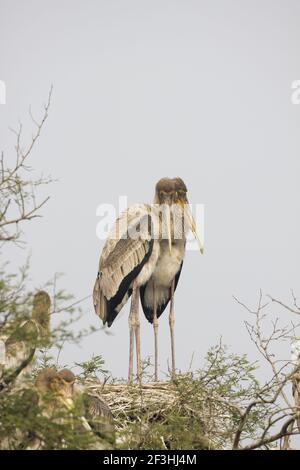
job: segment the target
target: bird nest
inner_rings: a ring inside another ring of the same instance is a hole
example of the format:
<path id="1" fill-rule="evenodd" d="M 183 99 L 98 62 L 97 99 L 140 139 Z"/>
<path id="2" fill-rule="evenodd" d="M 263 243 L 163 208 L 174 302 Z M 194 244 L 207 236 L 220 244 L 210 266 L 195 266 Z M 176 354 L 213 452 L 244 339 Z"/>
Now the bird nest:
<path id="1" fill-rule="evenodd" d="M 182 435 L 179 436 L 180 430 L 188 430 L 185 437 L 191 438 L 192 434 L 197 437 L 197 443 L 186 442 L 187 447 L 192 444 L 199 448 L 211 448 L 216 446 L 207 433 L 211 425 L 216 426 L 215 419 L 207 415 L 206 396 L 196 410 L 184 399 L 176 384 L 171 381 L 145 383 L 140 386 L 123 383 L 104 384 L 93 382 L 88 385 L 89 390 L 106 402 L 113 414 L 120 445 L 124 444 L 124 448 L 145 448 L 149 443 L 150 448 L 160 448 L 164 449 L 175 448 L 178 442 L 182 443 Z M 219 421 L 220 410 L 216 411 L 215 418 Z M 191 429 L 195 424 L 195 432 Z M 141 441 L 137 444 L 137 437 Z"/>
<path id="2" fill-rule="evenodd" d="M 156 415 L 170 410 L 178 402 L 178 393 L 172 382 L 154 382 L 140 385 L 116 384 L 105 384 L 96 383 L 90 384 L 88 388 L 94 393 L 103 399 L 109 406 L 116 420 L 127 418 L 136 415 L 136 413 L 146 413 Z"/>

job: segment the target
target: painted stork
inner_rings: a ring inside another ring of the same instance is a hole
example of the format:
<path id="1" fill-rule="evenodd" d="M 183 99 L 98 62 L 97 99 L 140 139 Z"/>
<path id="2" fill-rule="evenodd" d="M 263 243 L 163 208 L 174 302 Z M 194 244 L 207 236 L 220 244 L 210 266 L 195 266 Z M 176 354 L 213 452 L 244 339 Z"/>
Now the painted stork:
<path id="1" fill-rule="evenodd" d="M 114 443 L 115 437 L 114 419 L 111 411 L 107 404 L 96 395 L 89 391 L 87 391 L 83 388 L 79 387 L 74 387 L 76 377 L 69 369 L 64 369 L 58 372 L 58 376 L 61 380 L 61 388 L 67 396 L 71 396 L 75 400 L 79 398 L 82 400 L 84 411 L 84 415 L 88 422 L 92 431 L 99 437 L 103 438 L 112 443 Z"/>
<path id="2" fill-rule="evenodd" d="M 187 187 L 181 178 L 163 178 L 156 183 L 154 205 L 140 204 L 130 206 L 116 221 L 105 243 L 100 259 L 98 272 L 93 292 L 93 301 L 96 314 L 102 319 L 104 325 L 110 326 L 131 295 L 131 305 L 129 317 L 129 369 L 128 378 L 131 382 L 133 375 L 133 360 L 134 338 L 136 343 L 137 373 L 138 380 L 141 380 L 140 331 L 139 308 L 139 297 L 140 297 L 144 313 L 148 321 L 153 324 L 155 356 L 155 380 L 158 381 L 158 319 L 170 302 L 169 321 L 171 340 L 172 375 L 175 374 L 174 313 L 174 295 L 180 275 L 185 254 L 186 239 L 188 232 L 192 231 L 199 243 L 201 253 L 203 253 L 203 247 L 197 234 L 196 227 L 187 199 Z"/>
<path id="3" fill-rule="evenodd" d="M 40 372 L 36 380 L 36 386 L 40 399 L 40 405 L 46 398 L 45 405 L 46 412 L 50 418 L 52 413 L 59 405 L 64 407 L 71 412 L 76 409 L 83 415 L 78 418 L 85 430 L 91 432 L 98 438 L 104 439 L 113 445 L 115 438 L 115 432 L 113 416 L 107 404 L 97 396 L 81 387 L 75 386 L 75 382 L 76 378 L 72 371 L 68 369 L 64 369 L 57 371 L 53 368 L 47 368 Z M 50 392 L 52 395 L 52 400 L 48 400 Z M 97 444 L 101 446 L 101 441 Z"/>

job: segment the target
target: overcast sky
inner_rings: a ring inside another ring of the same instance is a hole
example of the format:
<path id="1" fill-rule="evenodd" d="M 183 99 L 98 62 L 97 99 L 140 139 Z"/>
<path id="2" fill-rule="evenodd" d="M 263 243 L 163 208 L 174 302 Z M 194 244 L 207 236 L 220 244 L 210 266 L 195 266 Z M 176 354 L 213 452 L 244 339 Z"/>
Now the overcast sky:
<path id="1" fill-rule="evenodd" d="M 259 288 L 288 302 L 291 288 L 299 295 L 299 243 L 300 105 L 291 105 L 291 83 L 300 77 L 300 2 L 296 0 L 221 0 L 217 1 L 117 0 L 80 1 L 76 0 L 0 0 L 0 79 L 5 81 L 7 89 L 7 105 L 0 105 L 0 141 L 7 155 L 13 155 L 13 137 L 7 128 L 17 126 L 19 118 L 24 124 L 24 135 L 31 137 L 32 126 L 27 116 L 29 104 L 38 117 L 52 82 L 54 89 L 50 115 L 32 159 L 32 165 L 45 174 L 50 174 L 59 181 L 47 188 L 52 198 L 43 210 L 44 218 L 27 226 L 27 238 L 32 253 L 31 276 L 37 288 L 59 271 L 66 274 L 61 284 L 79 298 L 91 295 L 103 242 L 96 237 L 96 207 L 103 202 L 117 204 L 119 195 L 127 195 L 129 203 L 152 201 L 156 181 L 163 176 L 181 176 L 187 184 L 191 203 L 205 203 L 205 256 L 193 251 L 187 254 L 175 300 L 177 363 L 185 371 L 194 352 L 194 367 L 199 366 L 207 349 L 218 342 L 219 336 L 237 352 L 256 357 L 255 349 L 248 339 L 243 324 L 248 314 L 232 299 L 233 294 L 252 307 L 257 303 Z M 128 348 L 128 305 L 111 329 L 113 335 L 107 336 L 100 330 L 78 347 L 66 345 L 60 360 L 67 363 L 88 359 L 93 354 L 103 354 L 108 369 L 118 376 L 127 376 Z M 160 368 L 165 371 L 169 352 L 168 319 L 166 311 L 160 322 Z M 142 353 L 144 357 L 153 352 L 152 327 L 142 317 Z M 87 300 L 82 325 L 101 325 L 93 310 L 92 301 Z M 25 259 L 25 250 L 14 250 L 13 264 Z M 283 321 L 291 320 L 287 313 L 282 313 Z"/>

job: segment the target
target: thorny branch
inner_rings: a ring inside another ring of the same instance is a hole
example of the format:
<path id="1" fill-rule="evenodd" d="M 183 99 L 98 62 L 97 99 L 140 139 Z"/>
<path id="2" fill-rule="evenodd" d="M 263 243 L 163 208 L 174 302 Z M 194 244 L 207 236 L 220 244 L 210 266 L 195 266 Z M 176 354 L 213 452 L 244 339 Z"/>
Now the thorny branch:
<path id="1" fill-rule="evenodd" d="M 11 241 L 18 242 L 21 234 L 19 223 L 30 220 L 40 216 L 40 210 L 45 204 L 49 200 L 49 196 L 37 202 L 35 196 L 35 187 L 49 183 L 52 179 L 48 178 L 40 177 L 34 180 L 27 177 L 31 170 L 27 163 L 28 158 L 32 152 L 35 145 L 39 138 L 45 122 L 47 119 L 53 90 L 51 86 L 49 93 L 47 102 L 44 106 L 44 110 L 42 118 L 38 121 L 33 118 L 31 109 L 29 113 L 36 129 L 31 141 L 27 147 L 23 148 L 22 141 L 22 136 L 23 128 L 21 123 L 17 130 L 10 129 L 16 135 L 15 154 L 15 162 L 12 168 L 7 165 L 4 152 L 1 152 L 0 163 L 0 241 L 5 242 Z"/>
<path id="2" fill-rule="evenodd" d="M 252 309 L 238 299 L 234 297 L 236 301 L 246 309 L 251 314 L 255 316 L 254 323 L 246 321 L 245 325 L 251 340 L 259 352 L 270 366 L 272 375 L 270 380 L 256 393 L 256 398 L 248 404 L 241 416 L 235 435 L 232 449 L 252 449 L 264 447 L 275 442 L 285 438 L 285 448 L 288 447 L 289 436 L 298 435 L 299 431 L 293 431 L 294 424 L 299 414 L 299 410 L 291 401 L 288 395 L 288 387 L 291 388 L 291 382 L 299 370 L 299 365 L 293 365 L 290 360 L 277 359 L 274 346 L 278 345 L 278 341 L 289 341 L 296 336 L 296 331 L 299 326 L 292 323 L 290 326 L 280 326 L 278 316 L 273 320 L 270 318 L 272 313 L 266 313 L 266 308 L 270 306 L 270 302 L 263 303 L 263 296 L 260 290 L 258 304 L 256 309 Z M 260 437 L 253 442 L 244 446 L 240 444 L 245 427 L 250 415 L 256 407 L 263 407 L 267 405 L 274 406 L 274 412 L 269 409 L 266 422 Z M 299 313 L 294 293 L 292 292 L 294 302 L 294 306 L 297 310 L 289 307 L 280 301 L 268 296 L 269 299 L 294 313 Z M 271 329 L 269 332 L 265 333 L 264 323 L 267 319 Z M 285 421 L 279 431 L 276 425 L 284 419 Z M 270 433 L 275 426 L 276 432 Z"/>

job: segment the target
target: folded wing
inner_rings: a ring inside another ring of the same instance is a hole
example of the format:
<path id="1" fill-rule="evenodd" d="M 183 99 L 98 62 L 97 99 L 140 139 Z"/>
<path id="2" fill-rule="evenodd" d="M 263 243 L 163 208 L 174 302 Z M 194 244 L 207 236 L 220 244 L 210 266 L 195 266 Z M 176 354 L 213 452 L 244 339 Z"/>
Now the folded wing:
<path id="1" fill-rule="evenodd" d="M 130 296 L 132 292 L 132 284 L 151 255 L 153 247 L 153 240 L 151 237 L 152 229 L 151 231 L 152 224 L 150 206 L 144 204 L 131 206 L 118 218 L 113 227 L 104 246 L 99 264 L 99 269 L 93 291 L 93 301 L 96 314 L 101 318 L 104 324 L 111 325 L 119 312 Z"/>

